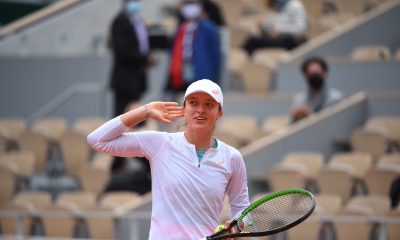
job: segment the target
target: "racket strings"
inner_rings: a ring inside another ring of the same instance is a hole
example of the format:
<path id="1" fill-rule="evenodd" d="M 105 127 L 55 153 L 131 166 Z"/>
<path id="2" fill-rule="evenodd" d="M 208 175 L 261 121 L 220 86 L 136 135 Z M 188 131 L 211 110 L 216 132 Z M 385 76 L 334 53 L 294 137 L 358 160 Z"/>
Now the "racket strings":
<path id="1" fill-rule="evenodd" d="M 245 217 L 244 222 L 244 227 L 243 231 L 248 232 L 262 232 L 274 230 L 280 228 L 296 221 L 300 219 L 313 208 L 313 201 L 311 197 L 304 194 L 297 193 L 293 194 L 289 194 L 280 196 L 270 200 L 263 203 L 253 210 Z"/>

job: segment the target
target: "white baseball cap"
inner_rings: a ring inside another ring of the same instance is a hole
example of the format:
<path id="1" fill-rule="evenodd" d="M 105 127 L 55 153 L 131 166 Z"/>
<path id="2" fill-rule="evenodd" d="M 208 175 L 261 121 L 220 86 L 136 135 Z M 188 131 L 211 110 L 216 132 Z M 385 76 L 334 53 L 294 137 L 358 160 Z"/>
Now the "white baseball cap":
<path id="1" fill-rule="evenodd" d="M 223 104 L 223 95 L 221 89 L 217 84 L 210 80 L 206 79 L 202 79 L 194 82 L 188 86 L 184 96 L 184 101 L 190 95 L 194 93 L 203 92 L 208 94 L 209 95 L 217 102 L 221 105 L 222 108 Z"/>

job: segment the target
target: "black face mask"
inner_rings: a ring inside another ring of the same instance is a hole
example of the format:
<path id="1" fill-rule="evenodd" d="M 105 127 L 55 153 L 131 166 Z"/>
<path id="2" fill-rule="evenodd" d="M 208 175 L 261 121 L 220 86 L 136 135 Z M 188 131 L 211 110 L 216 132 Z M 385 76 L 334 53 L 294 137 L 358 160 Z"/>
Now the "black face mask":
<path id="1" fill-rule="evenodd" d="M 314 75 L 310 75 L 307 79 L 308 83 L 311 88 L 315 90 L 319 90 L 323 87 L 324 83 L 324 79 L 325 80 L 321 75 L 317 74 L 312 74 Z"/>

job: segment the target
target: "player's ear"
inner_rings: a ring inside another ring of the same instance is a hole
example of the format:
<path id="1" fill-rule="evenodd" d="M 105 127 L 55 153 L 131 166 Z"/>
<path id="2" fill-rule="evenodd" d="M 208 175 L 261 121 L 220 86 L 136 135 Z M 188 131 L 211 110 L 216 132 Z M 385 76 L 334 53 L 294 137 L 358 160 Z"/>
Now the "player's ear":
<path id="1" fill-rule="evenodd" d="M 186 109 L 184 105 L 182 108 L 183 117 L 184 116 L 186 115 Z"/>
<path id="2" fill-rule="evenodd" d="M 182 110 L 185 115 L 186 107 L 186 101 L 184 101 L 182 105 Z"/>
<path id="3" fill-rule="evenodd" d="M 218 120 L 223 116 L 223 112 L 221 109 L 218 113 L 217 121 Z"/>

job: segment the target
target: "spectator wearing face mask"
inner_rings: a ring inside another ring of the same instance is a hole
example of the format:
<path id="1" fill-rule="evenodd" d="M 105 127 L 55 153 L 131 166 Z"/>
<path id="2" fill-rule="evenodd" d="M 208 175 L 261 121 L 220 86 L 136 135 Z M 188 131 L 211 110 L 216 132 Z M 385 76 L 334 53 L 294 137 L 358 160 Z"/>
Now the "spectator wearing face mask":
<path id="1" fill-rule="evenodd" d="M 143 2 L 140 0 L 124 0 L 121 11 L 116 15 L 112 22 L 110 30 L 110 45 L 113 55 L 113 64 L 111 73 L 110 86 L 114 96 L 114 115 L 117 116 L 126 111 L 127 106 L 139 102 L 147 89 L 147 73 L 148 69 L 153 63 L 150 53 L 149 39 L 146 27 L 140 16 L 141 9 L 143 8 Z M 112 167 L 113 174 L 119 172 L 124 168 L 126 160 L 124 158 L 116 157 L 113 162 Z"/>
<path id="2" fill-rule="evenodd" d="M 258 49 L 267 48 L 282 48 L 290 50 L 305 42 L 307 38 L 306 36 L 307 26 L 307 13 L 303 3 L 299 0 L 267 0 L 268 8 L 273 10 L 267 12 L 263 20 L 259 23 L 260 31 L 260 35 L 256 36 L 252 36 L 247 39 L 244 44 L 243 47 L 247 52 L 250 55 Z"/>
<path id="3" fill-rule="evenodd" d="M 291 112 L 291 117 L 293 122 L 300 120 L 327 107 L 336 103 L 343 99 L 344 95 L 342 92 L 334 88 L 328 86 L 326 79 L 328 75 L 328 66 L 326 62 L 321 58 L 317 57 L 313 57 L 304 61 L 301 66 L 301 70 L 305 78 L 307 86 L 307 91 L 298 93 L 294 97 L 293 102 L 293 106 Z"/>
<path id="4" fill-rule="evenodd" d="M 199 1 L 185 0 L 180 7 L 181 14 L 185 20 L 178 26 L 177 31 L 172 43 L 171 55 L 167 85 L 166 90 L 173 93 L 174 95 L 182 93 L 191 83 L 198 79 L 209 79 L 219 84 L 219 77 L 221 61 L 220 38 L 218 27 L 211 21 L 203 17 L 202 6 Z"/>

